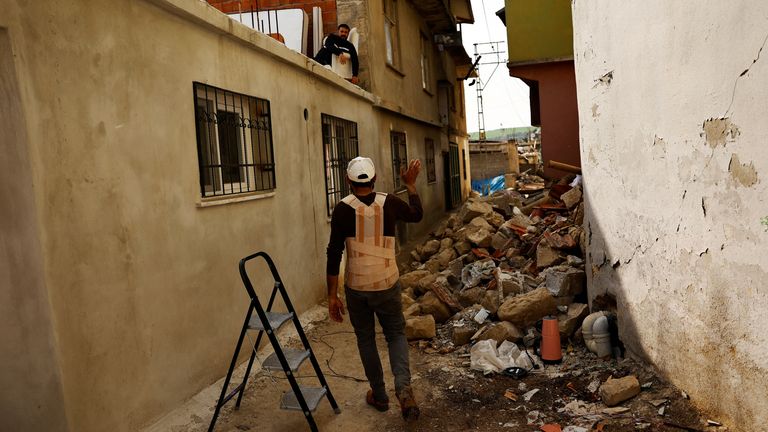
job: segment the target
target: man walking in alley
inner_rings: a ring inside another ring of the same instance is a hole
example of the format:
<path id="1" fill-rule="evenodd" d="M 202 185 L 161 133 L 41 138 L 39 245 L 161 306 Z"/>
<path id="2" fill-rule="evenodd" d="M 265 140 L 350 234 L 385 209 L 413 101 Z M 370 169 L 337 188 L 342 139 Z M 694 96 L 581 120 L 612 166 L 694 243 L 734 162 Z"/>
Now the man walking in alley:
<path id="1" fill-rule="evenodd" d="M 372 159 L 359 157 L 348 162 L 347 175 L 352 192 L 334 208 L 331 223 L 331 234 L 327 252 L 327 274 L 329 314 L 334 321 L 343 322 L 344 307 L 337 294 L 340 263 L 345 245 L 347 258 L 344 282 L 350 320 L 355 332 L 361 360 L 371 388 L 366 395 L 366 402 L 382 412 L 389 408 L 389 400 L 385 388 L 382 366 L 376 344 L 374 315 L 378 318 L 387 342 L 391 368 L 395 381 L 395 391 L 405 420 L 417 420 L 419 412 L 410 383 L 408 344 L 405 335 L 405 321 L 402 310 L 398 268 L 395 257 L 395 227 L 397 221 L 419 222 L 424 214 L 415 186 L 421 165 L 419 160 L 412 160 L 400 174 L 408 192 L 408 204 L 391 194 L 373 192 L 376 175 Z"/>
<path id="2" fill-rule="evenodd" d="M 337 29 L 337 34 L 330 34 L 326 37 L 322 48 L 315 55 L 314 60 L 323 65 L 332 65 L 332 55 L 338 55 L 340 64 L 346 64 L 347 60 L 351 62 L 352 70 L 352 77 L 347 79 L 352 83 L 357 85 L 359 82 L 358 76 L 359 66 L 358 56 L 355 47 L 348 39 L 350 28 L 347 24 L 340 24 Z"/>

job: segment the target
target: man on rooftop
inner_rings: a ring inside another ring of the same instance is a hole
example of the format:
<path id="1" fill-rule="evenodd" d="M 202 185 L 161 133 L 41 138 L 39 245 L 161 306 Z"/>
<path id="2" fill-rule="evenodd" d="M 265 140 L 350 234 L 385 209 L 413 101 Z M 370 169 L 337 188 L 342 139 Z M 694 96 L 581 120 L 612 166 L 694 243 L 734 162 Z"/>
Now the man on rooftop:
<path id="1" fill-rule="evenodd" d="M 323 65 L 332 65 L 332 55 L 338 55 L 340 64 L 345 64 L 350 60 L 352 65 L 352 77 L 347 79 L 354 84 L 358 84 L 359 61 L 355 46 L 348 40 L 350 28 L 347 24 L 340 24 L 337 29 L 337 34 L 330 34 L 326 37 L 323 48 L 321 48 L 313 59 Z"/>

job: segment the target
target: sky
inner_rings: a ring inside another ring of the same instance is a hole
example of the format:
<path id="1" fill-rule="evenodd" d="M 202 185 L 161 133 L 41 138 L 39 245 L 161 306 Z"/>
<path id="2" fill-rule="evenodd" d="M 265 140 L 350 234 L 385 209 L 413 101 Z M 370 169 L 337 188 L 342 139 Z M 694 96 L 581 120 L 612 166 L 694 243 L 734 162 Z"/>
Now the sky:
<path id="1" fill-rule="evenodd" d="M 498 67 L 492 64 L 479 66 L 480 76 L 483 82 L 483 109 L 485 121 L 485 127 L 487 131 L 500 128 L 524 126 L 530 126 L 530 111 L 528 99 L 528 87 L 519 79 L 510 77 L 506 66 L 507 56 L 506 28 L 495 13 L 504 6 L 504 0 L 471 0 L 475 23 L 462 25 L 462 35 L 465 48 L 471 58 L 475 59 L 475 43 L 502 42 L 493 47 L 504 53 L 497 55 L 485 54 L 480 63 L 501 61 Z M 467 118 L 467 131 L 472 132 L 478 131 L 477 83 L 473 86 L 467 85 L 473 81 L 470 77 L 465 83 L 465 98 Z M 477 52 L 488 52 L 492 50 L 490 45 L 477 46 Z"/>

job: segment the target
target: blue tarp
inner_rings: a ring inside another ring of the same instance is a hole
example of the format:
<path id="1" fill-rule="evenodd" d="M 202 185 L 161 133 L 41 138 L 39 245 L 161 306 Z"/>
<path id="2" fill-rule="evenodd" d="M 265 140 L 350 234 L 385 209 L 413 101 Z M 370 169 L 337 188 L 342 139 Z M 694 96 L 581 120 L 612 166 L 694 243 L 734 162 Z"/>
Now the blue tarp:
<path id="1" fill-rule="evenodd" d="M 477 180 L 472 180 L 471 183 L 472 190 L 477 192 L 484 196 L 490 195 L 498 191 L 506 190 L 504 175 L 500 175 L 492 178 Z"/>

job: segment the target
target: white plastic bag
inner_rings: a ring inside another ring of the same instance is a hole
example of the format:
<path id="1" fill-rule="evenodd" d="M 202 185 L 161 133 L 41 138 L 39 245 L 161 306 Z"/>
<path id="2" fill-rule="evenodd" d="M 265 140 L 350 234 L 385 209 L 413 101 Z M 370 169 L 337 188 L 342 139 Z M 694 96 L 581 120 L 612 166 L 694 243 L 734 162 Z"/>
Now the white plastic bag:
<path id="1" fill-rule="evenodd" d="M 496 348 L 496 341 L 490 339 L 477 342 L 470 350 L 470 368 L 484 373 L 499 372 L 508 367 L 498 356 L 498 352 Z"/>

